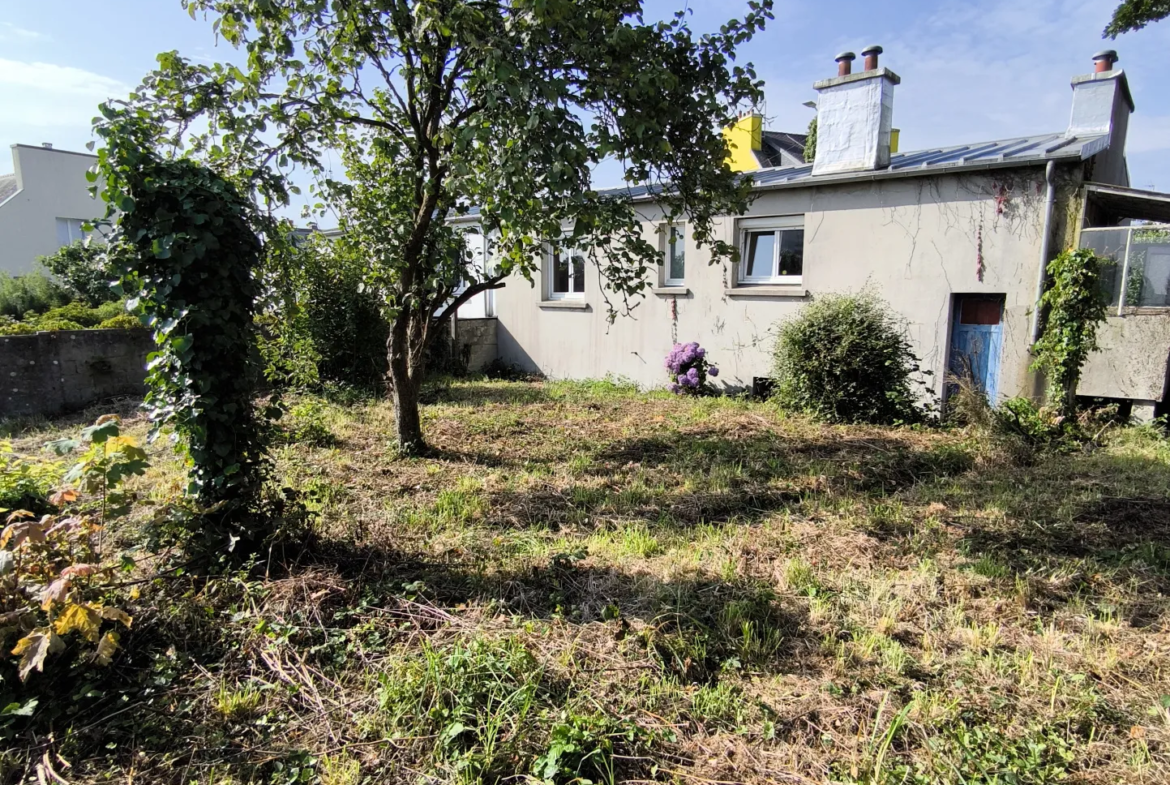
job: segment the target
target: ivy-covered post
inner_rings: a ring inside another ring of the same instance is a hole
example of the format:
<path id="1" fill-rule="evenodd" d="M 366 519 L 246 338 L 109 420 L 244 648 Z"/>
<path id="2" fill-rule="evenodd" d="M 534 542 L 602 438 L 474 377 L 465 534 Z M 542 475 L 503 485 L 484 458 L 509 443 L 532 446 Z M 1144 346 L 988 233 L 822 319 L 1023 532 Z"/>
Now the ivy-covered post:
<path id="1" fill-rule="evenodd" d="M 1044 332 L 1033 348 L 1035 358 L 1031 369 L 1044 371 L 1048 376 L 1050 396 L 1066 416 L 1075 413 L 1075 395 L 1082 368 L 1090 353 L 1096 349 L 1098 328 L 1107 316 L 1109 298 L 1102 281 L 1102 261 L 1091 249 L 1065 250 L 1048 264 L 1048 272 L 1051 282 L 1040 303 L 1047 310 Z"/>
<path id="2" fill-rule="evenodd" d="M 265 537 L 261 516 L 254 516 L 268 465 L 263 424 L 254 407 L 255 358 L 254 310 L 258 289 L 255 273 L 262 259 L 262 245 L 253 227 L 261 221 L 252 204 L 232 184 L 202 164 L 183 158 L 166 158 L 158 152 L 155 128 L 139 115 L 105 105 L 95 130 L 106 145 L 99 152 L 94 181 L 101 177 L 100 195 L 107 203 L 111 245 L 128 245 L 132 253 L 110 254 L 110 265 L 130 306 L 153 331 L 157 350 L 149 357 L 146 404 L 156 429 L 170 424 L 185 442 L 190 461 L 189 492 L 203 505 L 216 508 L 215 519 L 225 523 L 199 532 L 205 547 L 216 548 L 241 539 L 254 545 Z"/>

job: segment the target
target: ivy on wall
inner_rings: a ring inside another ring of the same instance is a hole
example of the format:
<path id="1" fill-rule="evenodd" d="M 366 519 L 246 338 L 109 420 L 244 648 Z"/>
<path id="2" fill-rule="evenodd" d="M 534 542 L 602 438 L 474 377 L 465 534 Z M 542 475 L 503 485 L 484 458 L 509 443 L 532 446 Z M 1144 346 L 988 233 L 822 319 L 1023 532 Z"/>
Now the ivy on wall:
<path id="1" fill-rule="evenodd" d="M 1097 334 L 1099 326 L 1107 318 L 1108 296 L 1102 283 L 1102 260 L 1090 249 L 1065 250 L 1049 263 L 1047 269 L 1051 282 L 1040 303 L 1047 312 L 1044 332 L 1033 348 L 1035 358 L 1031 369 L 1045 371 L 1049 380 L 1050 396 L 1067 415 L 1075 409 L 1075 393 L 1083 365 L 1091 352 L 1097 348 Z"/>

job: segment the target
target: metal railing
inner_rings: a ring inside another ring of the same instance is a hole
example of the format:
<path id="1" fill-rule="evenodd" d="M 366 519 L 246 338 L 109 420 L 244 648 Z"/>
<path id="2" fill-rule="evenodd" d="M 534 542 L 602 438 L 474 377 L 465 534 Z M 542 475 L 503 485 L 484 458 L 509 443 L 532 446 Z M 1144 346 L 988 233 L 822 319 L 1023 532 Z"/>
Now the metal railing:
<path id="1" fill-rule="evenodd" d="M 1103 283 L 1110 296 L 1110 304 L 1121 317 L 1126 307 L 1170 307 L 1170 224 L 1142 224 L 1128 227 L 1088 228 L 1081 230 L 1080 248 L 1089 248 L 1108 261 L 1103 274 Z"/>

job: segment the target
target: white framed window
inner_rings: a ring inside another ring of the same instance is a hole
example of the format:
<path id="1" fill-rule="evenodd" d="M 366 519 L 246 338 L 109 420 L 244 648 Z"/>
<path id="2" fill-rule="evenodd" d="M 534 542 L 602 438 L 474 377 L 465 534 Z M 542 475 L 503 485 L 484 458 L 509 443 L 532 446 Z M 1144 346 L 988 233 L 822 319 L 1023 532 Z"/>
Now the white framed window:
<path id="1" fill-rule="evenodd" d="M 56 218 L 56 224 L 57 238 L 59 245 L 64 246 L 85 239 L 85 233 L 83 232 L 82 227 L 85 221 L 81 219 L 61 218 Z"/>
<path id="2" fill-rule="evenodd" d="M 670 224 L 663 227 L 663 251 L 664 255 L 663 276 L 663 285 L 668 287 L 677 286 L 683 286 L 685 282 L 685 241 L 686 235 L 684 225 L 680 224 Z"/>
<path id="3" fill-rule="evenodd" d="M 584 250 L 568 245 L 559 244 L 551 246 L 548 261 L 548 287 L 547 296 L 549 300 L 580 299 L 584 297 L 585 289 L 585 274 L 586 256 Z"/>
<path id="4" fill-rule="evenodd" d="M 798 284 L 802 283 L 804 239 L 803 216 L 784 216 L 786 217 L 742 219 L 739 223 L 741 260 L 738 281 L 742 285 L 765 284 Z"/>

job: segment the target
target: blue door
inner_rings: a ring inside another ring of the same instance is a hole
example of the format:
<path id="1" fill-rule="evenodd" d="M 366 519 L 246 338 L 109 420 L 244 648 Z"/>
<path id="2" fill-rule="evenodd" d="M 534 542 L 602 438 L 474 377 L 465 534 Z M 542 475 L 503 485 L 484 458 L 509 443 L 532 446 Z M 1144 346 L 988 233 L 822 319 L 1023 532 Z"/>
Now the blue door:
<path id="1" fill-rule="evenodd" d="M 993 405 L 997 400 L 1002 341 L 1002 324 L 1004 296 L 960 296 L 956 297 L 950 351 L 949 371 L 956 377 L 971 379 L 985 394 Z"/>

